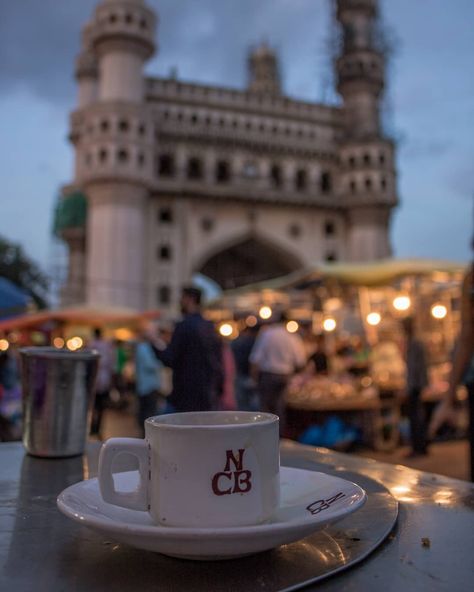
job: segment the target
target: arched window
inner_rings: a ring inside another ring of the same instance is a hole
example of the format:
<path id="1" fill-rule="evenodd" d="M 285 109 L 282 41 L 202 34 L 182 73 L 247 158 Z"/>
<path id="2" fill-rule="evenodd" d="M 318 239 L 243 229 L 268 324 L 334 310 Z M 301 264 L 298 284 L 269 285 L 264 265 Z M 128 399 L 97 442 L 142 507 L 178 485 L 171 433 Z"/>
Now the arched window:
<path id="1" fill-rule="evenodd" d="M 370 178 L 366 178 L 365 181 L 365 188 L 369 191 L 371 191 L 372 187 L 372 180 Z"/>
<path id="2" fill-rule="evenodd" d="M 384 153 L 380 153 L 379 158 L 379 163 L 382 165 L 384 165 L 386 160 L 385 158 L 385 154 Z"/>
<path id="3" fill-rule="evenodd" d="M 104 148 L 102 148 L 99 152 L 99 162 L 103 164 L 104 163 L 106 162 L 108 154 L 106 149 Z"/>
<path id="4" fill-rule="evenodd" d="M 348 163 L 351 168 L 354 168 L 356 164 L 356 161 L 354 156 L 350 156 L 348 160 Z"/>
<path id="5" fill-rule="evenodd" d="M 217 183 L 225 183 L 229 182 L 230 178 L 230 167 L 228 162 L 224 160 L 219 160 L 216 164 L 216 170 L 215 174 Z"/>
<path id="6" fill-rule="evenodd" d="M 145 156 L 143 153 L 139 153 L 137 157 L 137 162 L 139 167 L 143 167 L 145 163 Z"/>
<path id="7" fill-rule="evenodd" d="M 385 191 L 387 187 L 387 182 L 385 178 L 386 177 L 382 177 L 381 182 L 381 187 L 383 191 Z"/>
<path id="8" fill-rule="evenodd" d="M 117 158 L 120 163 L 124 163 L 128 161 L 128 156 L 129 158 L 128 151 L 125 149 L 120 149 L 117 154 Z"/>
<path id="9" fill-rule="evenodd" d="M 371 156 L 367 153 L 365 153 L 363 157 L 364 166 L 365 165 L 369 165 L 371 160 L 370 157 Z"/>
<path id="10" fill-rule="evenodd" d="M 270 171 L 270 176 L 272 184 L 273 187 L 277 188 L 281 187 L 282 183 L 282 175 L 281 168 L 279 165 L 273 164 Z"/>
<path id="11" fill-rule="evenodd" d="M 166 177 L 170 177 L 174 176 L 175 172 L 175 165 L 174 156 L 170 154 L 161 154 L 158 159 L 158 172 L 159 176 Z"/>
<path id="12" fill-rule="evenodd" d="M 173 212 L 171 208 L 167 207 L 161 207 L 158 212 L 158 221 L 161 223 L 167 224 L 171 224 L 173 221 Z"/>
<path id="13" fill-rule="evenodd" d="M 323 193 L 330 193 L 332 189 L 332 182 L 331 175 L 330 173 L 326 171 L 321 174 L 321 182 L 320 180 L 322 194 Z"/>
<path id="14" fill-rule="evenodd" d="M 356 193 L 357 188 L 356 186 L 356 182 L 352 180 L 349 185 L 350 191 L 352 194 Z"/>
<path id="15" fill-rule="evenodd" d="M 299 191 L 303 191 L 307 189 L 307 175 L 306 170 L 302 169 L 298 169 L 296 173 L 295 182 L 296 189 Z"/>
<path id="16" fill-rule="evenodd" d="M 188 179 L 193 180 L 197 180 L 202 179 L 203 175 L 203 170 L 202 161 L 198 158 L 192 157 L 188 160 L 187 171 L 187 175 Z"/>
<path id="17" fill-rule="evenodd" d="M 145 135 L 146 129 L 146 128 L 145 124 L 141 123 L 138 128 L 138 134 L 141 136 Z"/>
<path id="18" fill-rule="evenodd" d="M 167 305 L 170 303 L 171 299 L 171 289 L 168 285 L 163 285 L 158 288 L 158 303 L 163 305 Z"/>
<path id="19" fill-rule="evenodd" d="M 100 128 L 102 132 L 106 132 L 109 130 L 110 126 L 108 120 L 102 120 L 100 123 Z"/>
<path id="20" fill-rule="evenodd" d="M 128 13 L 125 17 L 125 21 L 127 24 L 131 24 L 133 21 L 133 17 L 132 15 Z"/>
<path id="21" fill-rule="evenodd" d="M 119 131 L 122 132 L 128 132 L 129 128 L 129 124 L 127 120 L 120 120 L 118 124 Z"/>
<path id="22" fill-rule="evenodd" d="M 331 220 L 327 220 L 324 224 L 324 230 L 325 236 L 329 237 L 330 236 L 334 236 L 336 233 L 336 227 L 335 223 Z"/>
<path id="23" fill-rule="evenodd" d="M 170 246 L 168 245 L 161 245 L 158 249 L 158 258 L 161 260 L 169 261 L 172 257 L 172 251 Z"/>

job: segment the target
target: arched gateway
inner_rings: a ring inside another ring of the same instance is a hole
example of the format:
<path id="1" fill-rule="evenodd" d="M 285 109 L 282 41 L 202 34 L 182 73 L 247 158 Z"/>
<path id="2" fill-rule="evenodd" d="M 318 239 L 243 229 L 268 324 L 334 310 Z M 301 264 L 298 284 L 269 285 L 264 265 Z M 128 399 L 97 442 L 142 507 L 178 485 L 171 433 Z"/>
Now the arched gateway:
<path id="1" fill-rule="evenodd" d="M 74 200 L 79 191 L 87 201 L 87 219 L 64 219 L 56 230 L 69 246 L 69 276 L 63 291 L 63 303 L 142 308 L 160 307 L 165 314 L 176 312 L 181 286 L 198 270 L 226 288 L 272 277 L 321 260 L 367 260 L 388 257 L 390 214 L 397 202 L 394 143 L 384 135 L 380 119 L 380 106 L 384 90 L 385 55 L 381 50 L 377 0 L 336 0 L 335 16 L 340 37 L 340 53 L 333 62 L 341 106 L 326 105 L 293 99 L 284 94 L 276 53 L 265 44 L 250 51 L 248 62 L 249 81 L 246 89 L 220 88 L 181 81 L 175 77 L 146 77 L 143 65 L 155 52 L 156 15 L 143 0 L 101 0 L 83 30 L 81 50 L 77 60 L 78 104 L 71 117 L 70 137 L 75 149 L 74 181 L 62 191 L 62 201 Z M 241 237 L 236 243 L 228 242 L 231 237 Z"/>
<path id="2" fill-rule="evenodd" d="M 198 272 L 214 281 L 224 290 L 239 287 L 251 283 L 265 280 L 281 276 L 291 272 L 303 266 L 302 261 L 277 245 L 272 244 L 258 237 L 248 237 L 225 247 L 209 256 L 196 270 Z"/>

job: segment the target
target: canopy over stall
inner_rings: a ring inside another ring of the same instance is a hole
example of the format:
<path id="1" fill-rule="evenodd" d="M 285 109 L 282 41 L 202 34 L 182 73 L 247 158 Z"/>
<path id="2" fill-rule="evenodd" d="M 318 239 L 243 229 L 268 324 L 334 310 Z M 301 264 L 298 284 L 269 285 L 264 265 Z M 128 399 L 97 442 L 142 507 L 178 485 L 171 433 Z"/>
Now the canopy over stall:
<path id="1" fill-rule="evenodd" d="M 54 310 L 41 311 L 29 314 L 22 315 L 17 317 L 0 321 L 0 332 L 6 332 L 16 330 L 33 329 L 48 323 L 68 323 L 76 325 L 95 326 L 101 326 L 117 324 L 136 323 L 142 320 L 157 318 L 159 315 L 159 311 L 154 311 L 138 312 L 132 309 L 116 307 L 109 307 L 105 308 L 84 306 L 78 306 L 74 307 L 61 308 Z"/>
<path id="2" fill-rule="evenodd" d="M 458 262 L 430 259 L 390 259 L 366 263 L 321 263 L 309 268 L 305 268 L 284 276 L 270 280 L 256 283 L 224 292 L 223 298 L 262 290 L 274 290 L 303 289 L 320 284 L 325 279 L 332 279 L 357 286 L 381 286 L 389 284 L 395 280 L 407 275 L 422 276 L 440 273 L 462 273 L 465 267 L 463 263 Z"/>

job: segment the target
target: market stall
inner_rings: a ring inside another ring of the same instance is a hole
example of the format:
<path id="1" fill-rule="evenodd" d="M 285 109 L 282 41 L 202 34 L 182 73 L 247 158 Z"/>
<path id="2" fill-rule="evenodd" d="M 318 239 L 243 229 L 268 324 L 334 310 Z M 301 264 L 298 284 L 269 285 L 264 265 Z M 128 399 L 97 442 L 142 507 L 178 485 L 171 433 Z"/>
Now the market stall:
<path id="1" fill-rule="evenodd" d="M 159 311 L 154 310 L 139 312 L 133 309 L 121 307 L 105 307 L 75 306 L 70 307 L 47 310 L 21 315 L 0 321 L 0 347 L 6 347 L 10 344 L 25 344 L 34 343 L 40 345 L 52 345 L 59 348 L 78 349 L 84 346 L 91 335 L 91 330 L 96 327 L 102 328 L 106 337 L 124 340 L 128 340 L 134 337 L 144 322 L 159 318 Z"/>
<path id="2" fill-rule="evenodd" d="M 226 292 L 221 299 L 211 304 L 211 314 L 231 338 L 246 324 L 271 320 L 273 312 L 285 310 L 289 318 L 287 329 L 303 336 L 309 358 L 314 350 L 317 335 L 323 335 L 329 370 L 327 376 L 317 375 L 309 367 L 291 383 L 287 396 L 288 409 L 295 428 L 293 436 L 312 423 L 333 414 L 343 417 L 349 416 L 361 431 L 363 440 L 378 449 L 394 448 L 399 440 L 399 429 L 404 397 L 405 371 L 401 322 L 407 316 L 414 318 L 418 335 L 426 346 L 429 364 L 430 385 L 422 395 L 427 404 L 433 405 L 442 399 L 447 389 L 451 352 L 459 329 L 460 289 L 464 268 L 460 263 L 431 260 L 390 260 L 363 264 L 323 264 L 269 281 Z"/>

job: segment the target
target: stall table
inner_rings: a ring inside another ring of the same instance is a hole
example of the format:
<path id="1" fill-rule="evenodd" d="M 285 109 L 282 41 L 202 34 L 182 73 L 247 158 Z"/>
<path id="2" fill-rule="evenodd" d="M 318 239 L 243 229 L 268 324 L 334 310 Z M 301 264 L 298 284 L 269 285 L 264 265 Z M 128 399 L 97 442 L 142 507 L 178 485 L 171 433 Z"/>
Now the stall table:
<path id="1" fill-rule="evenodd" d="M 399 442 L 400 403 L 395 393 L 387 397 L 381 397 L 377 395 L 366 397 L 361 392 L 353 396 L 337 397 L 326 396 L 322 397 L 304 396 L 287 396 L 287 404 L 289 419 L 289 424 L 295 425 L 296 431 L 300 431 L 315 421 L 321 418 L 321 414 L 344 414 L 357 415 L 360 419 L 360 426 L 362 430 L 364 441 L 378 451 L 386 451 L 393 450 Z M 292 437 L 298 435 L 293 432 Z"/>
<path id="2" fill-rule="evenodd" d="M 95 592 L 110 590 L 121 592 L 156 590 L 163 592 L 205 590 L 216 592 L 262 590 L 268 592 L 295 589 L 279 587 L 248 566 L 253 562 L 262 567 L 271 561 L 271 553 L 231 561 L 198 563 L 168 558 L 115 543 L 63 516 L 56 508 L 56 497 L 65 487 L 96 474 L 99 446 L 91 443 L 84 457 L 60 460 L 34 458 L 26 455 L 20 443 L 0 444 L 0 590 L 19 592 L 58 592 L 62 591 Z M 357 566 L 304 589 L 325 592 L 363 591 L 411 592 L 424 590 L 458 592 L 470 590 L 474 579 L 474 557 L 472 549 L 474 526 L 474 486 L 466 482 L 321 449 L 310 448 L 286 441 L 281 446 L 282 465 L 343 474 L 348 472 L 383 483 L 400 502 L 398 522 L 394 530 L 381 546 Z M 171 575 L 167 581 L 158 583 L 165 565 Z"/>

